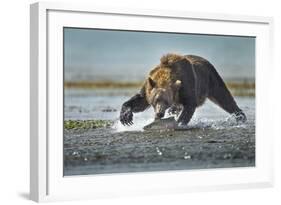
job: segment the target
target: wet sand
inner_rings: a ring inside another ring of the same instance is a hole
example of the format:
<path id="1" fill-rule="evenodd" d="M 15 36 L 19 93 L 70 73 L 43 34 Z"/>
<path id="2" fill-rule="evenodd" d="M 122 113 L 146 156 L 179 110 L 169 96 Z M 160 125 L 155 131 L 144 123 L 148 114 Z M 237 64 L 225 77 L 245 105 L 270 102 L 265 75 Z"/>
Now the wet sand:
<path id="1" fill-rule="evenodd" d="M 94 174 L 117 173 L 157 171 L 217 168 L 242 167 L 250 167 L 255 166 L 255 127 L 253 124 L 244 126 L 231 126 L 221 129 L 217 129 L 213 127 L 200 128 L 194 127 L 187 130 L 173 131 L 141 131 L 117 132 L 112 128 L 68 129 L 64 129 L 64 175 L 81 175 Z"/>

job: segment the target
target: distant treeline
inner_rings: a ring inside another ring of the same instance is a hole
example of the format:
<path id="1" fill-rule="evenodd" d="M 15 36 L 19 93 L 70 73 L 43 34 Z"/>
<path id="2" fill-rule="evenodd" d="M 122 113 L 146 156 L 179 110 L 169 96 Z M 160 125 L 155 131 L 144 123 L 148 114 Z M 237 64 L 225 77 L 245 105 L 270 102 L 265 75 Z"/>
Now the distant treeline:
<path id="1" fill-rule="evenodd" d="M 139 88 L 142 86 L 143 82 L 124 82 L 104 81 L 97 82 L 89 81 L 81 81 L 77 82 L 65 82 L 64 85 L 65 88 L 86 89 L 120 89 L 135 88 Z M 246 80 L 244 80 L 239 81 L 227 81 L 226 84 L 228 88 L 229 88 L 233 95 L 240 96 L 255 96 L 255 82 Z"/>

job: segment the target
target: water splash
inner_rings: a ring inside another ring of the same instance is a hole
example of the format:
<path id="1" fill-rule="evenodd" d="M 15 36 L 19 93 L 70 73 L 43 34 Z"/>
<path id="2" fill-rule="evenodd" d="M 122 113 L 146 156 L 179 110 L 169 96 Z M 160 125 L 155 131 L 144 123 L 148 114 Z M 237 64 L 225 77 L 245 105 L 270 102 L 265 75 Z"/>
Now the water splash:
<path id="1" fill-rule="evenodd" d="M 217 130 L 227 129 L 238 128 L 246 129 L 248 124 L 247 123 L 237 123 L 234 115 L 230 115 L 224 111 L 220 108 L 215 107 L 211 103 L 206 103 L 206 105 L 201 107 L 197 109 L 193 116 L 191 120 L 186 127 L 187 129 L 192 128 L 203 129 L 205 128 Z M 153 122 L 154 120 L 154 114 L 153 109 L 149 109 L 144 112 L 134 114 L 134 124 L 131 126 L 125 126 L 121 124 L 119 120 L 116 120 L 112 128 L 115 132 L 134 131 L 143 131 L 143 127 Z M 166 111 L 164 118 L 168 118 L 174 115 L 169 115 Z M 177 119 L 177 117 L 174 118 Z"/>
<path id="2" fill-rule="evenodd" d="M 142 113 L 138 113 L 134 114 L 134 120 L 133 122 L 134 124 L 130 126 L 126 126 L 122 125 L 122 124 L 119 120 L 119 119 L 115 121 L 115 122 L 112 127 L 115 132 L 135 131 L 143 131 L 143 127 L 153 122 L 154 120 L 154 114 L 152 110 L 148 110 Z"/>
<path id="3" fill-rule="evenodd" d="M 185 127 L 188 129 L 196 128 L 199 129 L 205 129 L 205 128 L 217 130 L 236 128 L 240 128 L 244 129 L 248 128 L 246 123 L 237 123 L 235 117 L 233 116 L 223 117 L 214 119 L 205 117 L 200 117 L 194 116 L 187 126 Z M 148 115 L 148 114 L 141 113 L 134 116 L 134 124 L 131 126 L 126 126 L 122 125 L 120 121 L 118 120 L 117 119 L 112 128 L 113 128 L 115 132 L 134 131 L 143 131 L 143 127 L 153 122 L 154 121 L 153 117 L 153 113 Z M 169 117 L 167 116 L 165 115 L 165 117 Z"/>
<path id="4" fill-rule="evenodd" d="M 188 126 L 191 128 L 208 128 L 216 130 L 226 129 L 233 128 L 247 128 L 247 124 L 245 123 L 238 123 L 236 120 L 234 115 L 230 115 L 230 116 L 213 119 L 204 117 L 203 118 L 197 117 L 195 116 L 190 122 Z"/>

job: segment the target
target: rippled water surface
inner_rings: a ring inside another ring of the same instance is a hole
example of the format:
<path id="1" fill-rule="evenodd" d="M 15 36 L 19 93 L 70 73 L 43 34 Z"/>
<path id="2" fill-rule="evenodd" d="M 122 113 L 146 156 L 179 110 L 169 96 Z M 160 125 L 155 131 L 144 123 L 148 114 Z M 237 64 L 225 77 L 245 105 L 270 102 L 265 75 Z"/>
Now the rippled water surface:
<path id="1" fill-rule="evenodd" d="M 118 91 L 113 89 L 111 90 L 92 90 L 66 89 L 64 103 L 65 120 L 95 120 L 99 119 L 115 121 L 114 125 L 110 128 L 86 129 L 76 129 L 64 130 L 64 175 L 71 175 L 96 174 L 108 173 L 135 172 L 177 170 L 215 168 L 238 167 L 249 167 L 255 165 L 255 98 L 251 97 L 235 97 L 238 105 L 243 109 L 247 116 L 248 120 L 245 124 L 236 124 L 232 116 L 231 116 L 216 105 L 208 101 L 201 107 L 197 109 L 195 114 L 189 124 L 189 129 L 182 131 L 143 131 L 142 127 L 153 121 L 153 111 L 149 109 L 134 116 L 134 125 L 128 128 L 121 125 L 118 119 L 120 108 L 123 102 L 137 91 L 132 89 Z"/>

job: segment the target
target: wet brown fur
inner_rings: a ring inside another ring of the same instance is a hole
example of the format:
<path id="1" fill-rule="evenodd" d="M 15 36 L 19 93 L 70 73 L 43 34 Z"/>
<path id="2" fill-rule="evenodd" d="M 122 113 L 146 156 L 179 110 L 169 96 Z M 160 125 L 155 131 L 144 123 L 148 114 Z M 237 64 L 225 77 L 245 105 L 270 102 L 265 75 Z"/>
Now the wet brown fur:
<path id="1" fill-rule="evenodd" d="M 174 63 L 181 60 L 185 59 L 185 57 L 181 55 L 169 53 L 170 54 L 163 55 L 160 60 L 160 65 L 156 66 L 153 70 L 151 70 L 148 77 L 152 79 L 155 83 L 156 81 L 156 87 L 161 88 L 165 88 L 169 87 L 177 80 L 176 76 L 177 76 L 175 72 L 172 70 L 170 66 Z M 150 93 L 151 89 L 151 88 L 146 82 L 146 89 L 147 93 Z"/>
<path id="2" fill-rule="evenodd" d="M 234 113 L 237 120 L 246 121 L 246 117 L 242 110 L 237 105 L 222 79 L 212 64 L 208 61 L 200 56 L 188 55 L 181 55 L 170 53 L 161 57 L 160 62 L 153 70 L 151 70 L 140 92 L 123 104 L 120 116 L 120 119 L 123 124 L 128 124 L 132 123 L 132 116 L 129 112 L 139 112 L 143 111 L 150 106 L 157 107 L 156 98 L 161 103 L 171 101 L 160 110 L 165 110 L 168 106 L 181 105 L 182 110 L 178 119 L 179 123 L 187 124 L 191 118 L 196 108 L 204 103 L 205 99 L 208 98 L 220 106 L 221 108 L 230 113 Z M 129 117 L 126 116 L 127 112 L 129 113 Z"/>
<path id="3" fill-rule="evenodd" d="M 172 65 L 176 62 L 185 59 L 185 57 L 180 55 L 174 54 L 168 54 L 163 56 L 160 60 L 160 64 L 157 66 L 150 72 L 145 84 L 145 95 L 148 103 L 154 107 L 156 114 L 158 111 L 156 104 L 157 100 L 164 101 L 170 106 L 178 102 L 178 96 L 179 89 L 181 85 L 181 81 L 179 79 L 179 75 L 173 67 Z M 151 80 L 154 83 L 151 86 Z"/>
<path id="4" fill-rule="evenodd" d="M 179 61 L 183 59 L 185 59 L 185 57 L 184 56 L 172 53 L 168 53 L 168 54 L 162 56 L 160 60 L 160 64 L 163 66 L 169 66 L 177 61 Z"/>

